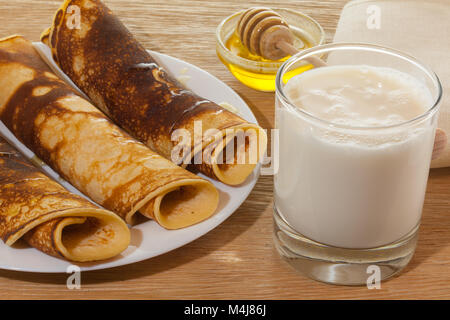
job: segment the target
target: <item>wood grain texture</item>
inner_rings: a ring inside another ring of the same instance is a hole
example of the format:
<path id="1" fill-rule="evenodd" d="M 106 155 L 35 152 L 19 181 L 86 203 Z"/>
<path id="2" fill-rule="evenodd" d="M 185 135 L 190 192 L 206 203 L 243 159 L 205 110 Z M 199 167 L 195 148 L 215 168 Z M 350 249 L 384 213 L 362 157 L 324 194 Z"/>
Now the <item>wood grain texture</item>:
<path id="1" fill-rule="evenodd" d="M 272 240 L 272 177 L 261 177 L 254 190 L 244 204 L 225 222 L 201 238 L 183 247 L 158 257 L 132 265 L 106 270 L 82 273 L 81 290 L 68 290 L 66 286 L 67 274 L 32 274 L 0 270 L 0 298 L 7 299 L 31 298 L 64 299 L 92 298 L 141 299 L 319 299 L 450 299 L 450 168 L 431 171 L 417 251 L 408 267 L 399 276 L 382 283 L 381 290 L 369 290 L 364 287 L 343 287 L 324 284 L 305 278 L 280 259 L 274 248 Z M 267 1 L 211 0 L 207 1 L 195 0 L 142 1 L 110 0 L 105 2 L 119 16 L 142 43 L 148 48 L 177 57 L 205 69 L 229 85 L 249 104 L 262 126 L 269 129 L 273 126 L 274 94 L 255 91 L 240 84 L 220 62 L 215 53 L 214 32 L 218 23 L 228 15 L 254 5 L 291 8 L 302 11 L 318 20 L 327 32 L 327 40 L 332 39 L 341 10 L 346 1 Z M 10 1 L 0 0 L 0 16 L 3 22 L 0 26 L 0 35 L 21 34 L 33 40 L 37 40 L 42 29 L 48 25 L 60 1 Z"/>

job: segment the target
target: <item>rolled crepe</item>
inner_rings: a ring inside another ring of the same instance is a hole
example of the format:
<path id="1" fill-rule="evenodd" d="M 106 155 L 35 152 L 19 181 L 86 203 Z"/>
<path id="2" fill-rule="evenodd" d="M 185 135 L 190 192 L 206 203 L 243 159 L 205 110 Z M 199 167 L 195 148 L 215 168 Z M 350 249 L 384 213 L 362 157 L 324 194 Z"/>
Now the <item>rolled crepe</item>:
<path id="1" fill-rule="evenodd" d="M 251 174 L 257 163 L 266 151 L 267 138 L 265 132 L 258 125 L 250 123 L 219 105 L 197 95 L 185 88 L 174 78 L 166 72 L 140 44 L 120 21 L 100 0 L 73 0 L 64 2 L 55 15 L 52 26 L 42 34 L 41 40 L 51 48 L 53 59 L 80 89 L 104 112 L 118 125 L 155 151 L 178 164 L 187 165 L 211 177 L 231 185 L 241 184 Z M 174 139 L 181 132 L 186 132 L 189 138 Z"/>
<path id="2" fill-rule="evenodd" d="M 16 137 L 64 178 L 97 203 L 121 216 L 127 223 L 133 224 L 136 211 L 150 218 L 154 219 L 165 228 L 176 229 L 191 225 L 210 217 L 216 209 L 218 202 L 218 193 L 213 184 L 178 166 L 152 151 L 143 144 L 135 140 L 111 122 L 106 116 L 90 103 L 76 94 L 71 87 L 56 77 L 41 59 L 30 42 L 21 37 L 15 36 L 0 40 L 0 118 Z"/>
<path id="3" fill-rule="evenodd" d="M 0 137 L 0 237 L 7 245 L 11 245 L 22 238 L 30 245 L 50 255 L 78 262 L 102 260 L 116 256 L 128 247 L 130 240 L 130 232 L 125 222 L 112 212 L 99 208 L 87 200 L 66 190 L 60 185 L 45 175 L 32 165 L 18 152 Z"/>

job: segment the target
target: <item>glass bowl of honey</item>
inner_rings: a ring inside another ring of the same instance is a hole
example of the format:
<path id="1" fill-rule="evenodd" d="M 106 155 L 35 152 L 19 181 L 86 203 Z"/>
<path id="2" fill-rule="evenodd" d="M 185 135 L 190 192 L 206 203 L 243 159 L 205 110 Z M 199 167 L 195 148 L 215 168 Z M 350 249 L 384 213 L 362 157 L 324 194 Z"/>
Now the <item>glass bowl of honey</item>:
<path id="1" fill-rule="evenodd" d="M 277 71 L 281 66 L 290 56 L 274 61 L 265 59 L 260 56 L 252 54 L 241 42 L 236 32 L 236 27 L 243 10 L 232 15 L 224 19 L 219 25 L 216 30 L 216 50 L 219 58 L 235 77 L 242 83 L 247 86 L 257 90 L 271 92 L 275 91 L 275 80 Z M 324 43 L 325 39 L 325 32 L 319 23 L 310 17 L 300 12 L 288 9 L 279 8 L 273 10 L 282 16 L 290 28 L 294 36 L 294 41 L 293 45 L 299 50 L 307 49 Z M 310 64 L 306 64 L 296 69 L 295 74 L 287 75 L 290 77 L 314 67 Z"/>

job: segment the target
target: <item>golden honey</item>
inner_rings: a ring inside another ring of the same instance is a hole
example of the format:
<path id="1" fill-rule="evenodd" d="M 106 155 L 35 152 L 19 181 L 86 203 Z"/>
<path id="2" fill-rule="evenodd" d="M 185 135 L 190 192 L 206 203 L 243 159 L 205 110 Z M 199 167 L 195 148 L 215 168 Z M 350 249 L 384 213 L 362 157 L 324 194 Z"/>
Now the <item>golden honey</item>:
<path id="1" fill-rule="evenodd" d="M 226 64 L 232 74 L 242 83 L 250 87 L 260 91 L 275 91 L 275 83 L 276 73 L 272 73 L 256 72 L 248 70 L 236 64 L 228 63 L 222 60 L 224 64 Z M 252 54 L 242 43 L 237 35 L 234 32 L 226 42 L 226 48 L 235 54 L 243 58 L 254 61 L 271 62 L 277 62 L 282 63 L 291 57 L 289 55 L 279 60 L 275 61 L 268 60 L 258 55 Z M 290 72 L 283 81 L 287 81 L 292 77 L 313 67 L 312 65 L 308 64 Z M 306 39 L 301 39 L 305 46 L 301 49 L 312 47 Z M 296 43 L 301 43 L 298 39 Z"/>

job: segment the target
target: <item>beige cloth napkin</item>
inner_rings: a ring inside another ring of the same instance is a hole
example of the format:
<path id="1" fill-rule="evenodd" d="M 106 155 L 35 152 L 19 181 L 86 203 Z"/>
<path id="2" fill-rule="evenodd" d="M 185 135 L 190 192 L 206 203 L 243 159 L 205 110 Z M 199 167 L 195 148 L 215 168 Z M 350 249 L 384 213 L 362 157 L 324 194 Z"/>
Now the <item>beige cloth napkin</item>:
<path id="1" fill-rule="evenodd" d="M 439 117 L 438 126 L 445 131 L 450 139 L 450 0 L 356 0 L 348 2 L 342 12 L 333 42 L 358 42 L 371 43 L 391 47 L 406 52 L 427 64 L 435 71 L 442 83 L 444 93 Z M 446 149 L 439 159 L 433 160 L 431 164 L 432 168 L 450 166 L 450 143 L 448 143 Z"/>

